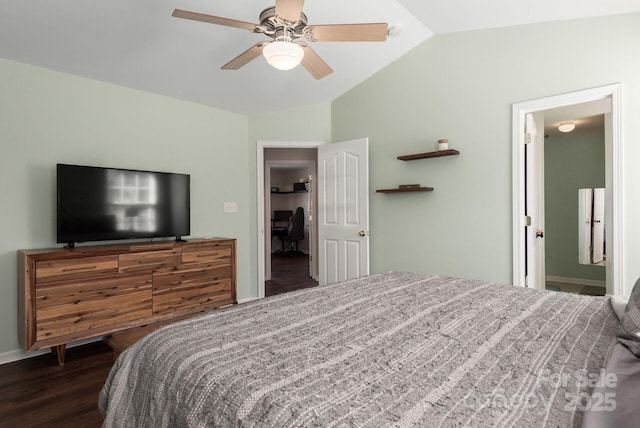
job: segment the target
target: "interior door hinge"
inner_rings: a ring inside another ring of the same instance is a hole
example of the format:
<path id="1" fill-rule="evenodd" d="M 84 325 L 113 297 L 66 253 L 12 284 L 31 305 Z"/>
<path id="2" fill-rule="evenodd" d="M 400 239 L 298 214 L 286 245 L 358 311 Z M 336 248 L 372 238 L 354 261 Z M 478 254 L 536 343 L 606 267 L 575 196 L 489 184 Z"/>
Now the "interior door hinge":
<path id="1" fill-rule="evenodd" d="M 525 136 L 525 144 L 530 144 L 532 141 L 532 135 L 528 133 Z"/>
<path id="2" fill-rule="evenodd" d="M 531 226 L 532 221 L 531 216 L 525 215 L 524 219 L 524 223 L 525 227 Z"/>

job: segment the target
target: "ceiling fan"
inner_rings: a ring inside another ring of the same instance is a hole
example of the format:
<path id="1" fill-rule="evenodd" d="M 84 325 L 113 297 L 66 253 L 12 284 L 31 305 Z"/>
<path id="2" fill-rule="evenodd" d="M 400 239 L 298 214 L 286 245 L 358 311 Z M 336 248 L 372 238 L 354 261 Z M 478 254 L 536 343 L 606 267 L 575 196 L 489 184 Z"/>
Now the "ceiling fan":
<path id="1" fill-rule="evenodd" d="M 254 33 L 265 34 L 273 39 L 258 42 L 247 50 L 220 68 L 227 70 L 237 70 L 257 57 L 262 53 L 270 65 L 282 70 L 291 69 L 301 63 L 316 79 L 320 79 L 333 72 L 330 66 L 308 45 L 306 41 L 386 41 L 388 23 L 337 24 L 329 25 L 307 25 L 307 17 L 302 11 L 304 0 L 276 0 L 275 5 L 264 10 L 260 15 L 258 24 L 194 12 L 179 9 L 175 9 L 172 15 L 181 18 L 248 30 Z"/>

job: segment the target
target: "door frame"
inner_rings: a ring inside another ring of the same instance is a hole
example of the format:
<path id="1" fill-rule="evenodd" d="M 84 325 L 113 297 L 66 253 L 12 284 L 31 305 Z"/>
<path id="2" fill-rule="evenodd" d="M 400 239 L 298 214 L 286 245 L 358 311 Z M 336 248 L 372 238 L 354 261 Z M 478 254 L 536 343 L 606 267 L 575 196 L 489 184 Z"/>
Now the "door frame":
<path id="1" fill-rule="evenodd" d="M 533 133 L 528 132 L 526 138 L 533 139 L 527 145 L 526 163 L 525 174 L 533 180 L 526 181 L 526 210 L 531 219 L 531 223 L 525 233 L 525 243 L 527 247 L 526 260 L 527 265 L 532 261 L 526 272 L 526 286 L 531 288 L 544 289 L 545 257 L 546 246 L 544 238 L 539 238 L 537 232 L 545 229 L 545 204 L 544 195 L 545 189 L 544 140 L 544 111 L 525 114 L 525 128 L 527 127 L 526 118 L 531 116 L 533 128 Z M 529 171 L 535 171 L 535 177 L 531 177 Z"/>
<path id="2" fill-rule="evenodd" d="M 264 150 L 268 148 L 283 148 L 287 149 L 304 148 L 316 148 L 326 143 L 323 141 L 276 141 L 258 140 L 256 146 L 256 156 L 257 176 L 256 178 L 257 188 L 257 284 L 258 298 L 265 298 L 265 263 L 266 249 L 265 220 L 265 197 L 266 193 L 265 180 L 265 173 Z"/>
<path id="3" fill-rule="evenodd" d="M 525 170 L 524 166 L 525 140 L 524 142 L 526 114 L 550 109 L 611 98 L 611 155 L 606 157 L 607 180 L 610 184 L 612 205 L 610 234 L 613 238 L 611 248 L 607 247 L 607 294 L 624 295 L 623 280 L 623 206 L 622 202 L 623 188 L 623 151 L 622 84 L 618 83 L 600 87 L 514 104 L 512 108 L 512 174 L 513 210 L 512 214 L 513 246 L 513 285 L 525 287 L 525 257 L 526 251 L 523 229 L 525 225 Z"/>

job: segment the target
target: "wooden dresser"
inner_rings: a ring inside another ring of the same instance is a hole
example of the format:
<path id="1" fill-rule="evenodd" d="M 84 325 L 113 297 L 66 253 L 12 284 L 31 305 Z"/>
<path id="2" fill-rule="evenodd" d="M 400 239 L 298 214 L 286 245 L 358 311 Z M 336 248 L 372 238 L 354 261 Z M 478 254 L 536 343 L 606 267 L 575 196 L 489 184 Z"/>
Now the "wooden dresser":
<path id="1" fill-rule="evenodd" d="M 57 354 L 59 364 L 64 364 L 64 356 L 67 343 L 174 318 L 236 303 L 236 240 L 226 238 L 212 238 L 178 242 L 136 243 L 77 247 L 72 250 L 60 248 L 39 250 L 22 250 L 18 252 L 19 302 L 19 339 L 26 351 L 51 347 Z"/>

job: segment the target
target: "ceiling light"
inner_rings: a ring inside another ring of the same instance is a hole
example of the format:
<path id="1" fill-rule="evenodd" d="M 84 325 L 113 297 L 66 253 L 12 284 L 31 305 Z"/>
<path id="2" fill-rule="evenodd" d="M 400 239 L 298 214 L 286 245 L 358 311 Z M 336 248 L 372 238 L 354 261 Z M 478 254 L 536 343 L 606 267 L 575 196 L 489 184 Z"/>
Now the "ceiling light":
<path id="1" fill-rule="evenodd" d="M 289 70 L 299 65 L 304 55 L 304 51 L 302 47 L 291 42 L 283 41 L 275 41 L 270 43 L 263 48 L 263 54 L 268 63 L 275 68 L 281 70 Z"/>
<path id="2" fill-rule="evenodd" d="M 575 128 L 575 124 L 572 122 L 564 122 L 559 125 L 558 130 L 565 133 L 573 131 Z"/>

